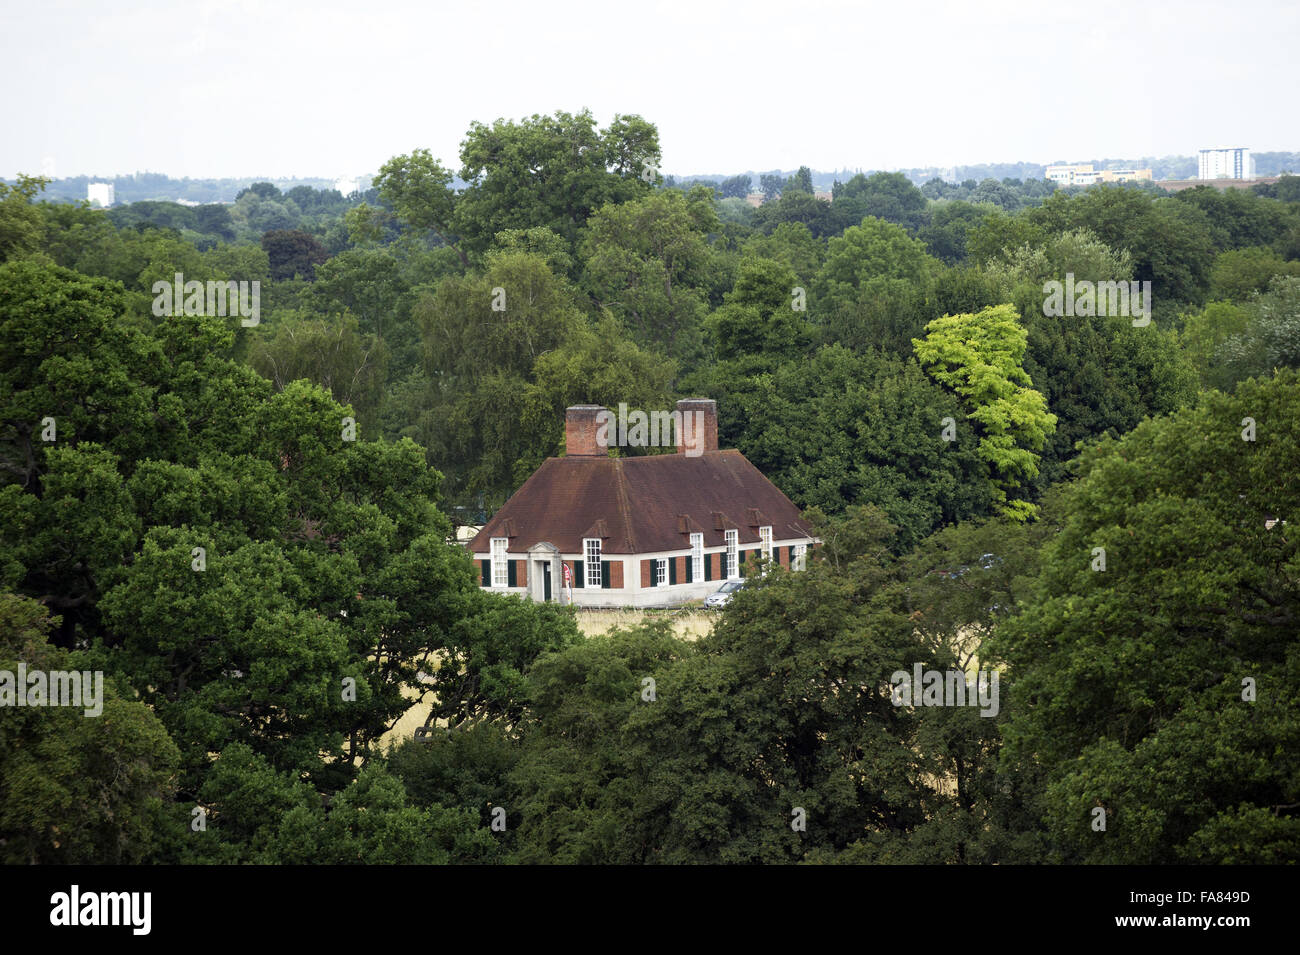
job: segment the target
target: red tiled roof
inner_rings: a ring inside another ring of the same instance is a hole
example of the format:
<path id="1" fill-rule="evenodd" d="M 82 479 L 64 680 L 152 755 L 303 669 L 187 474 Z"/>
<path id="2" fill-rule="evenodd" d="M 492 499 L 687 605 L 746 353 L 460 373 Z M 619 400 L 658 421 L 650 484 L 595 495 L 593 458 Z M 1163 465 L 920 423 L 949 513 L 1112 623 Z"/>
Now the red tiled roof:
<path id="1" fill-rule="evenodd" d="M 508 551 L 517 554 L 544 540 L 565 553 L 582 553 L 582 539 L 595 527 L 602 533 L 604 554 L 635 554 L 688 549 L 690 532 L 703 532 L 705 547 L 725 544 L 723 527 L 736 528 L 741 544 L 759 542 L 758 523 L 772 525 L 774 541 L 812 535 L 795 505 L 737 450 L 720 450 L 693 456 L 680 453 L 616 458 L 576 455 L 547 459 L 467 545 L 472 553 L 488 553 L 491 537 L 509 537 Z"/>

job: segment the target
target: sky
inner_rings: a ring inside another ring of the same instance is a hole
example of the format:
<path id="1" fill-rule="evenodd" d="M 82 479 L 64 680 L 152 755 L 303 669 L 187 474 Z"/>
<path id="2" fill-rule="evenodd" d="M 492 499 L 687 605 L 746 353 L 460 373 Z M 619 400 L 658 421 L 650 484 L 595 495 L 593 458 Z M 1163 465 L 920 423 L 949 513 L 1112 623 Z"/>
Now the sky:
<path id="1" fill-rule="evenodd" d="M 459 145 L 470 123 L 589 108 L 602 127 L 617 114 L 639 114 L 658 126 L 665 173 L 702 174 L 777 169 L 888 169 L 1014 161 L 1040 162 L 1189 154 L 1209 146 L 1246 146 L 1255 151 L 1300 150 L 1300 5 L 1293 0 L 1143 2 L 1019 0 L 796 0 L 789 2 L 494 0 L 486 3 L 187 0 L 0 0 L 0 175 L 108 176 L 149 170 L 177 177 L 342 177 L 373 173 L 387 158 L 423 147 L 457 170 Z"/>

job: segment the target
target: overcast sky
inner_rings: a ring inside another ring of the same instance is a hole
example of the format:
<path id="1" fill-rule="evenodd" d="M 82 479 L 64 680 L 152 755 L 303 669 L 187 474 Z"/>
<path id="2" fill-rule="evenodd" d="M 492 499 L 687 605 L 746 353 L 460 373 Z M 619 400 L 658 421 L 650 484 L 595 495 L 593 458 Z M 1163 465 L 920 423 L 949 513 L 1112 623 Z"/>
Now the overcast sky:
<path id="1" fill-rule="evenodd" d="M 371 173 L 387 158 L 423 146 L 457 169 L 459 143 L 471 121 L 590 108 L 602 126 L 617 113 L 639 113 L 659 127 L 665 173 L 725 173 L 806 165 L 824 170 L 1194 154 L 1199 147 L 1241 145 L 1257 151 L 1300 150 L 1300 4 L 1290 0 L 1144 2 L 980 0 L 683 2 L 539 0 L 480 3 L 203 0 L 196 2 L 0 0 L 0 174 L 111 175 L 147 170 L 179 176 L 338 176 Z"/>

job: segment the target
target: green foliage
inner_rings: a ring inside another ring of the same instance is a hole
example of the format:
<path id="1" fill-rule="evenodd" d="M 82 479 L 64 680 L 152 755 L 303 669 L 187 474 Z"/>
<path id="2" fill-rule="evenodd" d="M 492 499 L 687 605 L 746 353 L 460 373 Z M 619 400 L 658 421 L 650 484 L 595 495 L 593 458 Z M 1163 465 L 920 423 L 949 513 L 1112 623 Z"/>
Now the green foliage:
<path id="1" fill-rule="evenodd" d="M 918 360 L 937 381 L 953 390 L 962 400 L 967 420 L 975 424 L 979 437 L 978 454 L 989 468 L 993 496 L 1001 512 L 1022 519 L 1035 513 L 1032 505 L 1025 501 L 1008 499 L 1006 491 L 1017 489 L 1038 473 L 1038 454 L 1057 423 L 1041 393 L 1032 388 L 1032 381 L 1022 366 L 1028 335 L 1017 321 L 1013 306 L 1001 305 L 975 313 L 945 316 L 928 323 L 926 338 L 913 341 Z"/>
<path id="2" fill-rule="evenodd" d="M 1173 198 L 1155 197 L 1146 191 L 1118 186 L 1097 186 L 1070 198 L 1060 192 L 1048 197 L 1040 208 L 1027 211 L 1029 221 L 1056 234 L 1086 227 L 1110 248 L 1130 253 L 1137 281 L 1153 281 L 1154 296 L 1162 300 L 1199 303 L 1206 292 L 1214 251 L 1209 219 L 1201 209 Z"/>
<path id="3" fill-rule="evenodd" d="M 473 122 L 461 146 L 459 177 L 470 185 L 455 198 L 453 228 L 465 249 L 482 254 L 489 247 L 494 236 L 503 230 L 544 226 L 564 237 L 571 249 L 576 247 L 580 230 L 592 213 L 611 203 L 620 203 L 643 195 L 648 187 L 642 177 L 659 164 L 658 133 L 654 126 L 637 116 L 616 116 L 607 128 L 599 131 L 589 111 L 574 114 L 558 111 L 552 116 L 536 115 L 518 122 L 498 120 L 491 125 Z M 445 201 L 439 196 L 437 209 Z"/>
<path id="4" fill-rule="evenodd" d="M 710 393 L 719 395 L 719 423 L 723 446 L 735 446 L 799 505 L 838 514 L 850 506 L 869 503 L 881 509 L 899 529 L 899 546 L 910 547 L 939 526 L 987 511 L 990 500 L 973 434 L 961 435 L 953 445 L 941 440 L 943 418 L 962 416 L 960 403 L 927 380 L 917 364 L 872 352 L 855 354 L 840 346 L 826 346 L 807 358 L 783 363 L 771 371 L 731 378 L 720 368 Z"/>
<path id="5" fill-rule="evenodd" d="M 797 223 L 781 223 L 769 235 L 756 235 L 744 244 L 744 251 L 748 255 L 781 263 L 793 271 L 799 284 L 807 290 L 812 288 L 815 277 L 826 258 L 826 243 L 813 236 L 805 224 Z"/>
<path id="6" fill-rule="evenodd" d="M 813 283 L 813 304 L 816 319 L 826 325 L 824 340 L 840 342 L 854 348 L 880 347 L 901 356 L 908 353 L 908 344 L 924 324 L 923 308 L 929 284 L 943 266 L 929 255 L 921 242 L 909 236 L 903 227 L 869 216 L 828 242 L 825 261 Z"/>
<path id="7" fill-rule="evenodd" d="M 1288 262 L 1268 248 L 1247 248 L 1243 249 L 1231 249 L 1218 254 L 1211 273 L 1211 294 L 1217 299 L 1240 302 L 1249 299 L 1252 293 L 1265 291 L 1275 276 L 1300 276 L 1300 262 Z"/>
<path id="8" fill-rule="evenodd" d="M 775 262 L 748 258 L 741 264 L 733 290 L 727 295 L 725 304 L 709 317 L 708 326 L 716 358 L 723 362 L 735 362 L 753 358 L 770 361 L 793 358 L 806 350 L 810 336 L 802 313 L 796 310 L 795 276 L 789 269 Z"/>
<path id="9" fill-rule="evenodd" d="M 126 864 L 147 861 L 164 847 L 171 832 L 166 813 L 179 756 L 176 747 L 150 708 L 122 694 L 110 679 L 102 683 L 101 713 L 86 716 L 87 707 L 6 705 L 0 709 L 0 860 L 9 865 L 50 864 Z M 47 641 L 53 623 L 43 606 L 28 598 L 0 592 L 0 669 L 15 677 L 21 662 L 28 672 L 78 670 L 88 677 L 98 668 L 92 655 L 59 651 Z M 82 701 L 91 687 L 84 682 Z"/>
<path id="10" fill-rule="evenodd" d="M 589 218 L 579 249 L 585 265 L 583 284 L 600 306 L 608 309 L 623 322 L 639 346 L 657 348 L 674 357 L 697 357 L 702 347 L 700 327 L 707 304 L 708 277 L 714 266 L 714 256 L 705 237 L 720 228 L 711 201 L 696 194 L 686 197 L 675 191 L 661 191 L 639 199 L 604 207 Z"/>
<path id="11" fill-rule="evenodd" d="M 32 252 L 39 247 L 43 236 L 41 213 L 32 204 L 32 200 L 49 183 L 48 179 L 19 174 L 17 181 L 13 186 L 0 182 L 0 263 L 12 258 Z"/>
<path id="12" fill-rule="evenodd" d="M 1042 549 L 1042 573 L 1032 598 L 992 638 L 996 655 L 1009 663 L 1012 685 L 1006 736 L 1010 766 L 1040 765 L 1044 777 L 1037 803 L 1060 861 L 1126 863 L 1281 861 L 1294 858 L 1300 827 L 1295 815 L 1300 774 L 1295 757 L 1300 728 L 1290 696 L 1300 659 L 1295 637 L 1300 601 L 1300 555 L 1283 519 L 1294 523 L 1297 490 L 1289 475 L 1300 448 L 1300 386 L 1292 373 L 1267 382 L 1245 382 L 1232 397 L 1211 391 L 1197 407 L 1145 422 L 1120 441 L 1105 441 L 1082 455 L 1079 479 L 1044 511 L 1053 532 Z M 1107 810 L 1106 832 L 1092 830 L 1094 807 Z M 1258 422 L 1255 441 L 1241 440 L 1246 416 Z M 1256 701 L 1243 699 L 1243 679 L 1255 680 Z M 1105 570 L 1096 570 L 1097 547 L 1105 548 Z"/>
<path id="13" fill-rule="evenodd" d="M 310 281 L 314 276 L 316 267 L 328 259 L 328 252 L 313 236 L 300 230 L 275 230 L 266 232 L 262 237 L 261 244 L 267 254 L 272 278 L 287 279 L 300 276 Z"/>
<path id="14" fill-rule="evenodd" d="M 857 224 L 868 216 L 902 226 L 914 234 L 928 219 L 926 197 L 901 173 L 881 173 L 868 176 L 859 173 L 842 185 L 837 183 L 833 190 L 832 210 L 843 227 Z"/>
<path id="15" fill-rule="evenodd" d="M 573 624 L 530 604 L 492 607 L 464 553 L 446 543 L 450 527 L 435 508 L 440 477 L 426 465 L 424 450 L 408 441 L 392 444 L 348 437 L 348 410 L 315 385 L 295 380 L 278 390 L 226 355 L 232 337 L 218 319 L 184 316 L 156 323 L 147 334 L 126 328 L 119 317 L 122 289 L 32 259 L 0 265 L 4 309 L 5 458 L 16 481 L 0 489 L 0 564 L 11 586 L 65 612 L 55 640 L 63 646 L 93 645 L 97 665 L 133 689 L 167 733 L 148 742 L 148 750 L 166 757 L 168 779 L 179 769 L 177 799 L 202 801 L 215 754 L 237 744 L 259 767 L 327 793 L 343 789 L 420 687 L 419 667 L 431 654 L 448 653 L 473 680 L 437 687 L 442 708 L 465 713 L 508 713 L 531 653 L 565 644 Z M 358 835 L 353 823 L 329 836 L 335 862 L 368 852 L 399 860 L 402 834 L 424 824 L 384 797 L 394 816 L 381 832 Z M 447 838 L 415 859 L 436 860 L 473 827 L 454 813 L 435 822 Z M 159 842 L 143 841 L 139 856 L 176 851 L 166 835 L 184 818 L 170 809 L 158 818 Z M 261 844 L 247 825 L 236 834 L 232 859 L 260 859 Z M 42 416 L 56 419 L 57 441 L 42 441 Z M 106 748 L 132 756 L 137 745 L 125 739 Z M 110 769 L 84 768 L 88 786 Z M 99 725 L 128 727 L 127 718 Z M 217 844 L 211 858 L 228 858 Z"/>
<path id="16" fill-rule="evenodd" d="M 1300 277 L 1279 276 L 1275 278 L 1266 293 L 1255 297 L 1246 307 L 1248 321 L 1244 330 L 1225 339 L 1215 352 L 1215 361 L 1222 365 L 1227 380 L 1238 381 L 1247 377 L 1263 377 L 1280 368 L 1300 369 Z"/>
<path id="17" fill-rule="evenodd" d="M 325 387 L 340 404 L 353 406 L 364 433 L 377 433 L 379 424 L 378 411 L 382 396 L 387 350 L 373 335 L 360 335 L 356 318 L 348 313 L 333 319 L 322 319 L 302 311 L 279 311 L 268 324 L 266 334 L 260 336 L 250 349 L 249 364 L 282 391 L 293 381 L 304 379 Z"/>
<path id="18" fill-rule="evenodd" d="M 1204 386 L 1228 390 L 1234 381 L 1228 369 L 1224 368 L 1220 360 L 1224 343 L 1230 340 L 1242 340 L 1250 323 L 1250 313 L 1245 307 L 1227 302 L 1214 301 L 1209 303 L 1200 311 L 1186 316 L 1180 338 L 1180 344 L 1189 361 L 1196 370 Z"/>

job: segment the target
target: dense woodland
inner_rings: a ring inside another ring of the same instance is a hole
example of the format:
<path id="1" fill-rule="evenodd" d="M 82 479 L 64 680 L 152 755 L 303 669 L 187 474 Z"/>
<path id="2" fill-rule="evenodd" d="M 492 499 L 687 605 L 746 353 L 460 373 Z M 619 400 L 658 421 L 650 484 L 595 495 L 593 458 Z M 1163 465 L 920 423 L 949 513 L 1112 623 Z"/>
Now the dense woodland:
<path id="1" fill-rule="evenodd" d="M 671 182 L 663 178 L 656 126 L 631 115 L 602 128 L 585 112 L 472 125 L 454 167 L 420 149 L 389 160 L 364 196 L 253 183 L 230 206 L 137 202 L 107 211 L 43 201 L 39 178 L 0 188 L 0 668 L 104 670 L 109 688 L 102 718 L 59 707 L 0 710 L 0 859 L 6 862 L 613 862 L 1250 863 L 1300 860 L 1300 548 L 1300 177 L 1244 191 L 1107 186 L 1061 191 L 1037 179 L 913 185 L 901 174 L 854 175 L 817 200 L 807 168 L 778 181 Z M 667 617 L 588 639 L 569 609 L 485 593 L 451 530 L 497 508 L 546 457 L 563 453 L 563 409 L 582 402 L 656 409 L 695 394 L 717 399 L 721 445 L 738 448 L 816 522 L 823 543 L 805 573 L 754 575 L 704 639 L 678 640 Z M 1003 674 L 996 718 L 971 708 L 894 706 L 888 681 L 894 670 L 966 666 L 972 657 Z M 261 282 L 261 320 L 153 313 L 153 283 L 180 273 L 187 279 Z M 1075 280 L 1151 282 L 1151 324 L 1108 315 L 1045 316 L 1044 283 Z M 379 742 L 417 694 L 432 703 L 441 728 L 425 741 Z M 755 184 L 770 197 L 756 209 L 740 198 Z M 340 439 L 343 418 L 356 418 L 357 441 Z"/>

